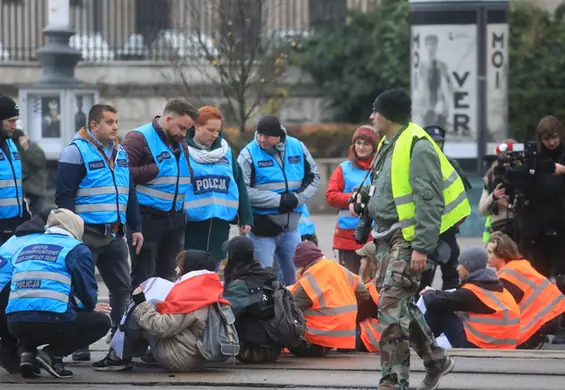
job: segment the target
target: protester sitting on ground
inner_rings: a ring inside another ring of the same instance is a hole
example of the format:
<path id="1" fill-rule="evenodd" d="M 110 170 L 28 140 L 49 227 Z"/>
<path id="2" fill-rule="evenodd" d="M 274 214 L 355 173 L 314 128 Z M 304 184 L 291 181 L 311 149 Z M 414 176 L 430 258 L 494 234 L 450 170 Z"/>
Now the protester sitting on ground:
<path id="1" fill-rule="evenodd" d="M 376 277 L 378 269 L 381 269 L 382 271 L 386 271 L 386 267 L 378 268 L 378 262 L 376 256 L 376 244 L 372 241 L 363 246 L 361 249 L 356 250 L 356 254 L 360 257 L 360 265 L 358 274 L 364 284 L 368 283 Z M 384 274 L 379 277 L 380 285 L 384 279 Z"/>
<path id="2" fill-rule="evenodd" d="M 518 348 L 523 349 L 539 348 L 543 343 L 543 335 L 541 330 L 543 326 L 565 312 L 565 297 L 558 288 L 545 277 L 535 270 L 528 260 L 524 259 L 519 252 L 517 244 L 507 235 L 501 232 L 493 232 L 489 238 L 487 246 L 489 266 L 494 267 L 505 288 L 511 293 L 520 308 L 520 334 L 518 338 Z"/>
<path id="3" fill-rule="evenodd" d="M 375 280 L 370 280 L 365 286 L 371 295 L 371 299 L 364 301 L 358 305 L 356 339 L 356 350 L 363 352 L 378 352 L 381 335 L 378 323 L 378 307 L 379 295 Z"/>
<path id="4" fill-rule="evenodd" d="M 19 373 L 20 369 L 19 367 L 20 361 L 17 351 L 17 341 L 9 332 L 7 326 L 7 319 L 5 315 L 5 310 L 8 303 L 10 289 L 10 285 L 13 271 L 12 260 L 15 255 L 23 246 L 30 239 L 37 235 L 42 235 L 45 230 L 45 225 L 51 209 L 45 208 L 36 213 L 30 220 L 25 222 L 16 228 L 14 235 L 0 247 L 0 366 L 12 373 Z"/>
<path id="5" fill-rule="evenodd" d="M 519 321 L 520 315 L 520 309 L 495 272 L 486 268 L 488 255 L 486 250 L 482 247 L 472 247 L 462 252 L 459 258 L 459 265 L 457 269 L 462 285 L 453 291 L 437 291 L 428 286 L 420 293 L 423 297 L 427 310 L 425 317 L 433 333 L 437 337 L 443 333 L 453 348 L 513 349 L 515 350 L 520 331 Z"/>
<path id="6" fill-rule="evenodd" d="M 229 304 L 222 296 L 223 290 L 219 276 L 214 272 L 217 266 L 217 261 L 209 252 L 198 250 L 187 250 L 179 253 L 176 258 L 177 270 L 177 281 L 163 302 L 147 301 L 142 286 L 133 291 L 132 298 L 136 305 L 125 324 L 125 336 L 130 344 L 136 344 L 135 350 L 145 350 L 148 341 L 155 361 L 168 372 L 185 372 L 203 367 L 207 362 L 200 352 L 197 343 L 202 337 L 207 324 L 210 305 L 217 303 Z M 130 359 L 120 360 L 112 348 L 105 358 L 93 364 L 94 369 L 100 371 L 119 371 L 131 368 Z M 139 336 L 136 341 L 128 339 L 136 334 Z"/>
<path id="7" fill-rule="evenodd" d="M 236 318 L 236 326 L 240 343 L 240 352 L 237 359 L 245 363 L 264 363 L 277 361 L 282 349 L 275 342 L 267 332 L 264 322 L 274 317 L 274 307 L 272 293 L 278 282 L 271 268 L 264 269 L 254 257 L 254 242 L 244 236 L 236 236 L 227 243 L 226 248 L 228 255 L 228 261 L 224 271 L 224 298 L 230 302 L 232 310 Z"/>
<path id="8" fill-rule="evenodd" d="M 307 328 L 304 341 L 294 348 L 290 348 L 290 352 L 297 356 L 304 357 L 324 357 L 332 348 L 354 350 L 356 341 L 356 320 L 358 309 L 357 304 L 372 298 L 366 288 L 361 282 L 359 277 L 340 264 L 325 258 L 323 253 L 314 243 L 306 241 L 298 245 L 293 259 L 295 265 L 299 271 L 299 277 L 295 285 L 291 287 L 297 307 L 303 312 L 306 319 Z"/>
<path id="9" fill-rule="evenodd" d="M 13 270 L 9 300 L 6 310 L 8 318 L 8 328 L 11 334 L 18 339 L 21 354 L 20 361 L 21 376 L 29 378 L 40 375 L 38 366 L 56 378 L 70 378 L 74 374 L 64 367 L 62 359 L 78 348 L 86 347 L 106 335 L 110 328 L 110 320 L 106 313 L 110 311 L 107 305 L 97 306 L 97 287 L 91 251 L 81 241 L 84 231 L 84 223 L 81 217 L 66 209 L 52 210 L 48 217 L 45 234 L 28 238 L 25 244 L 14 257 L 12 262 Z M 48 344 L 38 353 L 37 347 Z"/>

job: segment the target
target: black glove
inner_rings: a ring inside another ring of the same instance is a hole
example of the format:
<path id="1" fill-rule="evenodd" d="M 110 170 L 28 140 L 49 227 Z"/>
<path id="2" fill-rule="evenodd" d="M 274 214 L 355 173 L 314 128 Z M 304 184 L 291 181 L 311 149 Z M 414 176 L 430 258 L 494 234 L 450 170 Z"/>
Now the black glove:
<path id="1" fill-rule="evenodd" d="M 134 301 L 136 305 L 138 305 L 146 301 L 146 298 L 143 290 L 139 287 L 135 289 L 132 294 L 132 298 Z"/>
<path id="2" fill-rule="evenodd" d="M 287 213 L 295 209 L 298 205 L 298 200 L 294 193 L 283 193 L 280 200 L 279 211 L 282 213 Z"/>

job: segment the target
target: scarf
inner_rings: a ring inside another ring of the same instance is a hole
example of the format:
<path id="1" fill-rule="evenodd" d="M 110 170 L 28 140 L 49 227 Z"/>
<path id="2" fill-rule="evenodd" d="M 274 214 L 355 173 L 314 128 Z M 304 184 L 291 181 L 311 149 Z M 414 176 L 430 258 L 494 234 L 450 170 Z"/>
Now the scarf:
<path id="1" fill-rule="evenodd" d="M 189 150 L 190 157 L 198 163 L 203 164 L 211 164 L 216 163 L 222 159 L 227 154 L 229 150 L 229 146 L 227 142 L 223 138 L 221 141 L 221 147 L 210 151 L 199 149 L 194 147 L 190 145 L 188 146 Z"/>

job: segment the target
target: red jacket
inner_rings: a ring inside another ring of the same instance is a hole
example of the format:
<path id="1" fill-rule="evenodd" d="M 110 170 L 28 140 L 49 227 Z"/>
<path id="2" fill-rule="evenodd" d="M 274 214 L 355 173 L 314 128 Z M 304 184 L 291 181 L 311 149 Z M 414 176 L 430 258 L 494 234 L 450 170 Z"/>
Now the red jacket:
<path id="1" fill-rule="evenodd" d="M 350 193 L 344 193 L 345 184 L 342 170 L 340 165 L 338 165 L 331 177 L 328 184 L 328 188 L 326 194 L 326 198 L 329 205 L 335 208 L 348 208 L 348 201 L 352 194 Z M 351 250 L 355 250 L 359 249 L 363 246 L 356 243 L 354 236 L 354 229 L 341 229 L 336 225 L 334 233 L 333 249 Z M 364 170 L 368 169 L 372 160 L 372 156 L 369 160 L 358 161 L 358 167 Z"/>

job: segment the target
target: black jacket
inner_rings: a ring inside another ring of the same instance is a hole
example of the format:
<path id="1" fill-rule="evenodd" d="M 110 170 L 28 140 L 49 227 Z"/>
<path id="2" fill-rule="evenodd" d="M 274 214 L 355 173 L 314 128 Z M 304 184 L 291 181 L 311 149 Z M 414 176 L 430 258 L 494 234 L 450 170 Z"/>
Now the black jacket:
<path id="1" fill-rule="evenodd" d="M 429 312 L 439 313 L 443 312 L 450 313 L 457 311 L 474 313 L 475 314 L 493 314 L 495 311 L 483 303 L 474 293 L 467 289 L 459 288 L 454 291 L 429 291 L 424 294 L 423 299 Z M 481 269 L 471 273 L 467 280 L 463 281 L 463 284 L 473 284 L 490 291 L 497 292 L 502 292 L 505 287 L 494 271 L 487 269 Z"/>

